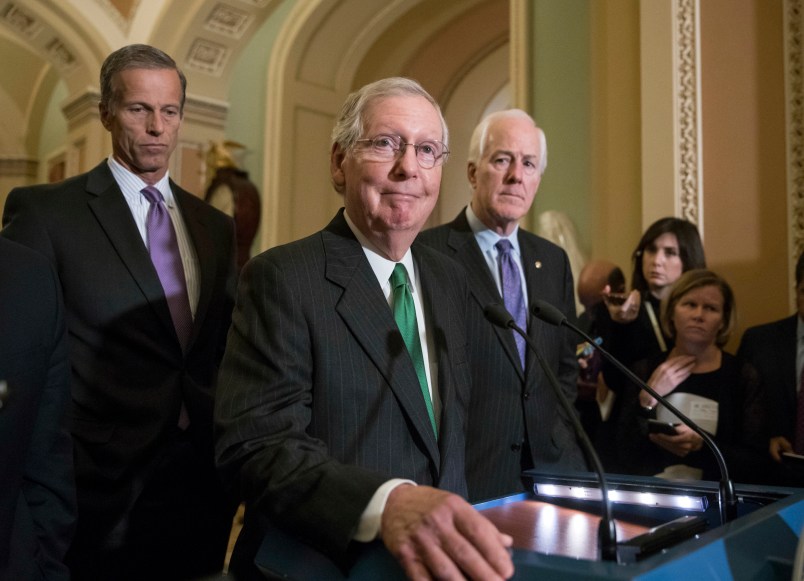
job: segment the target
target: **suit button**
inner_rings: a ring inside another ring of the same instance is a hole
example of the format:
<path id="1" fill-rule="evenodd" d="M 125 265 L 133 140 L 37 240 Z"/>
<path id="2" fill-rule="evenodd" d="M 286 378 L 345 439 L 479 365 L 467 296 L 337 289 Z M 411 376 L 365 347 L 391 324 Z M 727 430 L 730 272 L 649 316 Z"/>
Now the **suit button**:
<path id="1" fill-rule="evenodd" d="M 512 451 L 517 452 L 521 450 L 522 446 L 522 445 L 518 443 L 515 443 L 510 445 L 510 447 Z"/>
<path id="2" fill-rule="evenodd" d="M 527 391 L 525 393 L 524 391 L 523 398 L 524 400 L 528 400 L 531 392 Z"/>

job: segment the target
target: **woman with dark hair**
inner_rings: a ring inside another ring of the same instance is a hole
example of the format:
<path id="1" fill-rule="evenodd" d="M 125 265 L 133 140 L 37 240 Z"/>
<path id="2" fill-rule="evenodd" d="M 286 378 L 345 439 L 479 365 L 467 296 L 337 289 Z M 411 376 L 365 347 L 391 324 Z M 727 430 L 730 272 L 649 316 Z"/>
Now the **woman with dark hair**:
<path id="1" fill-rule="evenodd" d="M 666 217 L 655 222 L 646 230 L 633 253 L 632 291 L 629 295 L 615 294 L 608 288 L 604 289 L 604 300 L 608 309 L 610 323 L 603 326 L 602 334 L 605 348 L 628 366 L 637 361 L 672 348 L 672 339 L 663 333 L 657 316 L 661 299 L 685 271 L 706 267 L 704 252 L 700 236 L 695 225 L 683 219 L 671 217 Z"/>
<path id="2" fill-rule="evenodd" d="M 659 322 L 660 302 L 671 286 L 685 271 L 705 267 L 704 249 L 696 225 L 686 220 L 673 217 L 665 217 L 651 224 L 642 236 L 632 255 L 633 269 L 630 294 L 620 293 L 608 286 L 604 288 L 603 297 L 605 308 L 596 321 L 598 333 L 602 340 L 602 346 L 629 368 L 637 361 L 664 353 L 673 348 L 673 339 L 663 332 Z M 601 424 L 595 437 L 596 447 L 609 471 L 626 471 L 617 459 L 622 456 L 617 448 L 615 439 L 621 410 L 620 394 L 624 389 L 633 387 L 629 379 L 611 364 L 604 362 L 602 370 L 606 386 L 615 394 L 608 418 Z"/>
<path id="3" fill-rule="evenodd" d="M 651 387 L 712 436 L 722 451 L 732 477 L 741 482 L 760 482 L 766 472 L 763 431 L 765 412 L 758 383 L 749 368 L 741 369 L 736 357 L 722 350 L 737 322 L 733 292 L 725 280 L 709 270 L 697 269 L 686 272 L 671 288 L 662 302 L 661 323 L 666 334 L 675 342 L 669 351 L 636 363 L 635 371 Z M 702 451 L 703 439 L 645 391 L 634 388 L 623 392 L 623 410 L 618 438 L 619 449 L 625 455 L 633 473 L 685 479 L 719 479 L 719 472 L 714 455 L 708 449 Z"/>

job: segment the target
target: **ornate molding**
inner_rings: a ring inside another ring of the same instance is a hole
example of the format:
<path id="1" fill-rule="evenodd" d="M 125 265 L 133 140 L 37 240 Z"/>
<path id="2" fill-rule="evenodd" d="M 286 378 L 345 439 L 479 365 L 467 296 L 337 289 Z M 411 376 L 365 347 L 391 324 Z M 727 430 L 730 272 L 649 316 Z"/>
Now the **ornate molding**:
<path id="1" fill-rule="evenodd" d="M 804 13 L 804 2 L 800 0 L 785 0 L 784 6 L 785 76 L 787 144 L 787 182 L 788 196 L 789 248 L 791 255 L 790 264 L 804 251 L 804 68 L 803 64 L 804 58 L 802 33 Z"/>
<path id="2" fill-rule="evenodd" d="M 195 96 L 187 95 L 184 110 L 184 119 L 218 129 L 224 130 L 229 107 L 228 103 L 207 98 L 202 98 Z"/>
<path id="3" fill-rule="evenodd" d="M 77 67 L 78 63 L 74 52 L 55 30 L 48 26 L 32 11 L 16 2 L 7 2 L 0 6 L 0 22 L 11 30 L 25 39 L 27 44 L 36 49 L 64 75 L 70 72 Z"/>
<path id="4" fill-rule="evenodd" d="M 38 169 L 38 161 L 33 159 L 10 157 L 6 158 L 0 157 L 0 177 L 21 177 L 36 178 Z"/>
<path id="5" fill-rule="evenodd" d="M 699 54 L 699 9 L 698 0 L 677 0 L 675 8 L 676 58 L 676 85 L 678 109 L 677 131 L 678 135 L 678 189 L 680 217 L 684 218 L 697 225 L 702 231 L 703 223 L 701 154 L 700 133 L 700 77 Z"/>
<path id="6" fill-rule="evenodd" d="M 192 69 L 198 71 L 217 77 L 221 76 L 230 55 L 231 51 L 227 46 L 202 38 L 197 38 L 191 45 L 185 64 L 185 69 Z"/>
<path id="7" fill-rule="evenodd" d="M 86 122 L 87 118 L 99 118 L 98 104 L 100 100 L 100 93 L 94 89 L 90 89 L 67 103 L 63 106 L 62 111 L 67 121 L 69 130 L 73 130 Z"/>

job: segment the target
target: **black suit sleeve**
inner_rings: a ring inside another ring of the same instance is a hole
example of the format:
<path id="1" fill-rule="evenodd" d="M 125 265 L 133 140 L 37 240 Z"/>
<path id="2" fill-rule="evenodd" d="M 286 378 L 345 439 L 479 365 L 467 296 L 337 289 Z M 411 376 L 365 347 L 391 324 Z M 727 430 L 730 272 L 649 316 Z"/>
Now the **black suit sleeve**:
<path id="1" fill-rule="evenodd" d="M 4 474 L 0 483 L 0 578 L 32 578 L 41 574 L 47 579 L 69 579 L 69 574 L 62 561 L 72 538 L 76 517 L 76 509 L 72 443 L 66 421 L 66 413 L 70 400 L 70 371 L 66 329 L 58 283 L 52 268 L 42 256 L 0 239 L 0 269 L 9 276 L 0 282 L 0 330 L 0 380 L 7 382 L 8 398 L 0 412 L 0 465 Z"/>
<path id="2" fill-rule="evenodd" d="M 238 299 L 222 367 L 216 407 L 217 461 L 225 480 L 236 484 L 247 504 L 247 511 L 253 509 L 273 522 L 298 534 L 317 548 L 337 558 L 345 552 L 363 511 L 374 492 L 387 477 L 354 466 L 342 464 L 331 457 L 324 442 L 309 435 L 313 400 L 315 380 L 311 354 L 327 347 L 313 343 L 322 334 L 312 331 L 318 321 L 307 319 L 308 310 L 301 308 L 314 291 L 284 271 L 279 261 L 263 254 L 249 262 L 244 268 L 238 288 Z M 331 367 L 348 366 L 350 361 L 329 361 Z M 335 342 L 347 340 L 334 334 L 326 340 Z M 343 434 L 344 439 L 357 438 L 359 434 Z"/>

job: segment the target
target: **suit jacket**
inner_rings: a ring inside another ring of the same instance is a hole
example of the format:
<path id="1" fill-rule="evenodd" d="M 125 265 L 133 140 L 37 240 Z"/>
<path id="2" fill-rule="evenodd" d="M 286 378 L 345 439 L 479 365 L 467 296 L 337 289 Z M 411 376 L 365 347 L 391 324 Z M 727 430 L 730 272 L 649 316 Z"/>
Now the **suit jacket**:
<path id="1" fill-rule="evenodd" d="M 55 274 L 47 260 L 37 253 L 16 243 L 0 238 L 0 363 L 0 380 L 6 383 L 7 394 L 0 410 L 0 555 L 0 579 L 70 579 L 63 560 L 72 535 L 76 514 L 71 442 L 65 419 L 70 396 L 69 385 L 70 379 L 66 332 L 61 299 Z"/>
<path id="2" fill-rule="evenodd" d="M 504 303 L 463 211 L 451 223 L 423 232 L 417 240 L 442 252 L 462 265 L 468 276 L 472 300 L 466 315 L 470 339 L 469 353 L 472 378 L 472 389 L 467 440 L 467 477 L 470 500 L 479 501 L 523 490 L 522 470 L 531 467 L 585 470 L 586 466 L 569 419 L 562 409 L 533 353 L 527 352 L 526 371 L 522 370 L 512 330 L 497 328 L 485 319 L 483 310 L 490 303 Z M 575 318 L 573 282 L 569 262 L 565 252 L 557 246 L 520 228 L 518 236 L 522 255 L 527 290 L 530 300 L 540 298 L 556 306 L 568 317 Z M 528 334 L 538 347 L 542 356 L 551 367 L 569 401 L 574 402 L 576 395 L 577 362 L 575 356 L 575 341 L 562 329 L 533 318 L 528 326 Z"/>
<path id="3" fill-rule="evenodd" d="M 257 515 L 296 536 L 342 565 L 361 514 L 379 485 L 393 477 L 405 478 L 465 495 L 464 458 L 464 427 L 469 385 L 463 315 L 467 302 L 466 278 L 458 266 L 431 249 L 414 244 L 412 252 L 420 274 L 427 329 L 433 339 L 438 365 L 438 387 L 443 406 L 438 441 L 433 433 L 416 374 L 380 285 L 341 211 L 325 229 L 305 239 L 269 250 L 247 262 L 239 283 L 238 298 L 221 373 L 219 396 L 216 402 L 217 458 L 225 480 L 239 486 L 247 504 L 242 538 L 259 537 Z M 242 558 L 253 560 L 255 547 Z"/>
<path id="4" fill-rule="evenodd" d="M 70 359 L 72 370 L 72 405 L 71 414 L 80 519 L 78 535 L 83 530 L 102 538 L 130 509 L 176 425 L 182 400 L 187 405 L 195 445 L 205 450 L 212 467 L 212 413 L 215 378 L 230 320 L 234 287 L 234 237 L 231 219 L 175 184 L 170 184 L 198 257 L 201 290 L 191 338 L 185 354 L 181 349 L 158 276 L 124 198 L 105 160 L 89 172 L 59 183 L 14 189 L 7 198 L 2 235 L 36 249 L 48 257 L 57 270 L 64 297 L 70 341 Z"/>
<path id="5" fill-rule="evenodd" d="M 737 356 L 743 361 L 750 364 L 756 369 L 767 400 L 769 437 L 783 436 L 793 443 L 795 439 L 795 424 L 796 420 L 798 379 L 796 375 L 797 340 L 796 336 L 798 314 L 781 320 L 749 328 L 743 334 Z"/>

